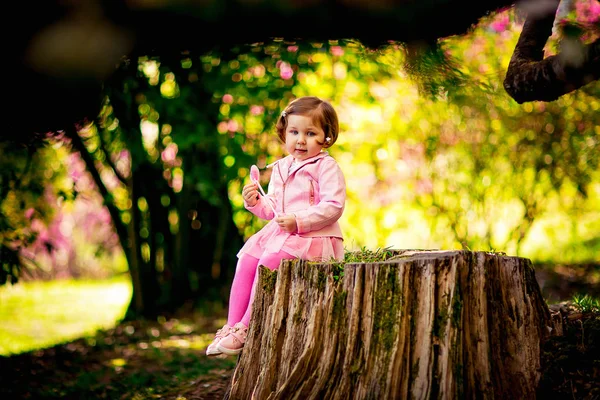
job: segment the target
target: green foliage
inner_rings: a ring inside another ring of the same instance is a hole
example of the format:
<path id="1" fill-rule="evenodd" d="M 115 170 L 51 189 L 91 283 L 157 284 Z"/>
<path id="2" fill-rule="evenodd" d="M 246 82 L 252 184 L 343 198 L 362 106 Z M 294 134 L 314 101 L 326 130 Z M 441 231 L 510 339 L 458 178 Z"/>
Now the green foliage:
<path id="1" fill-rule="evenodd" d="M 354 41 L 311 42 L 274 40 L 226 49 L 215 47 L 203 53 L 164 54 L 125 60 L 106 87 L 104 107 L 98 119 L 78 132 L 88 156 L 87 167 L 97 172 L 96 184 L 111 215 L 130 266 L 136 258 L 166 286 L 175 269 L 189 269 L 180 276 L 201 277 L 194 281 L 213 283 L 214 276 L 224 279 L 233 268 L 235 247 L 266 224 L 245 210 L 240 196 L 252 164 L 259 165 L 263 185 L 269 181 L 271 169 L 265 167 L 285 154 L 272 128 L 281 109 L 294 97 L 311 94 L 329 99 L 340 113 L 341 137 L 330 150 L 346 174 L 348 199 L 341 223 L 347 241 L 357 248 L 456 248 L 514 253 L 540 261 L 597 261 L 600 248 L 598 221 L 600 198 L 600 159 L 597 151 L 600 101 L 597 81 L 551 103 L 516 104 L 502 89 L 502 79 L 522 26 L 512 10 L 489 15 L 468 35 L 440 40 L 437 47 L 422 49 L 392 43 L 373 51 Z M 31 207 L 49 222 L 54 204 L 41 198 L 44 182 L 52 181 L 57 198 L 69 199 L 69 193 L 81 193 L 64 179 L 61 160 L 67 158 L 67 149 L 51 147 L 48 156 L 29 167 L 26 152 L 1 147 L 2 162 L 0 230 L 4 255 L 33 236 L 23 212 Z M 16 274 L 12 259 L 2 255 L 1 282 Z M 199 242 L 208 261 L 200 265 L 189 260 Z M 223 226 L 232 219 L 236 233 Z M 551 38 L 550 51 L 558 40 Z M 20 180 L 20 188 L 10 187 Z"/>
<path id="2" fill-rule="evenodd" d="M 572 299 L 572 303 L 577 310 L 582 313 L 595 313 L 600 314 L 600 299 L 593 297 L 587 294 L 583 295 L 584 294 L 575 294 Z"/>
<path id="3" fill-rule="evenodd" d="M 0 143 L 0 285 L 9 282 L 18 282 L 22 267 L 37 269 L 36 261 L 25 256 L 21 258 L 20 250 L 34 242 L 40 230 L 35 228 L 33 220 L 48 224 L 56 214 L 56 204 L 75 199 L 73 183 L 67 174 L 65 164 L 60 162 L 69 154 L 63 146 L 62 138 L 55 140 L 47 139 L 46 145 L 36 149 L 14 145 L 10 143 Z"/>
<path id="4" fill-rule="evenodd" d="M 344 274 L 344 263 L 334 262 L 333 265 L 333 272 L 332 277 L 333 275 L 334 282 L 339 282 L 339 280 L 343 278 Z"/>
<path id="5" fill-rule="evenodd" d="M 21 263 L 17 251 L 9 247 L 2 243 L 0 246 L 0 285 L 4 285 L 8 282 L 14 283 L 18 282 L 21 271 Z"/>
<path id="6" fill-rule="evenodd" d="M 454 65 L 468 78 L 459 85 L 447 85 L 435 99 L 419 95 L 412 83 L 399 79 L 379 78 L 367 88 L 375 98 L 375 103 L 357 105 L 345 119 L 353 122 L 341 135 L 344 150 L 336 153 L 347 176 L 349 200 L 343 218 L 343 227 L 348 238 L 360 246 L 374 247 L 391 244 L 398 248 L 456 248 L 498 251 L 537 259 L 567 262 L 597 260 L 600 253 L 596 238 L 600 233 L 591 223 L 598 219 L 600 158 L 597 153 L 600 99 L 599 83 L 595 82 L 552 103 L 527 103 L 519 106 L 502 91 L 502 78 L 520 31 L 511 10 L 491 16 L 466 37 L 454 37 L 440 41 L 440 45 L 455 61 Z M 404 56 L 397 52 L 395 58 L 387 57 L 390 64 L 403 65 Z M 496 25 L 500 20 L 503 31 L 499 35 Z M 347 135 L 353 138 L 347 146 L 343 141 Z"/>

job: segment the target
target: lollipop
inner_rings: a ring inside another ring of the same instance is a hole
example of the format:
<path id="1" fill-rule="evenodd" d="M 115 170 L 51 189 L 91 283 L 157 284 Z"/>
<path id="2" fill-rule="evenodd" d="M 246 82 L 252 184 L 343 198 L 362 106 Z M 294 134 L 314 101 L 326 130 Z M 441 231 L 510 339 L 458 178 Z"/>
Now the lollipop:
<path id="1" fill-rule="evenodd" d="M 259 183 L 259 171 L 257 166 L 256 165 L 252 165 L 250 169 L 250 178 L 252 181 L 254 183 L 260 186 Z"/>
<path id="2" fill-rule="evenodd" d="M 263 197 L 267 196 L 266 195 L 259 181 L 259 171 L 257 166 L 256 165 L 252 165 L 250 169 L 250 178 L 252 182 L 256 184 L 259 190 Z M 276 212 L 274 207 L 268 199 L 267 202 L 273 211 L 276 217 L 279 214 Z"/>

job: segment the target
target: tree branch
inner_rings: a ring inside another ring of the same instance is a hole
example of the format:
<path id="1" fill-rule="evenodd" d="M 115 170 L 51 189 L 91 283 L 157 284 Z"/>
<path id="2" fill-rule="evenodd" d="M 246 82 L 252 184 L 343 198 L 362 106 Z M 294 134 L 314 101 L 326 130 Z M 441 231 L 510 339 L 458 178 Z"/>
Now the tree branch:
<path id="1" fill-rule="evenodd" d="M 525 23 L 511 59 L 504 82 L 504 88 L 511 97 L 520 104 L 531 101 L 552 101 L 589 83 L 600 78 L 600 44 L 598 39 L 589 45 L 583 46 L 581 58 L 572 56 L 563 51 L 556 55 L 544 58 L 543 49 L 552 32 L 556 9 L 551 13 L 541 17 L 529 15 Z"/>

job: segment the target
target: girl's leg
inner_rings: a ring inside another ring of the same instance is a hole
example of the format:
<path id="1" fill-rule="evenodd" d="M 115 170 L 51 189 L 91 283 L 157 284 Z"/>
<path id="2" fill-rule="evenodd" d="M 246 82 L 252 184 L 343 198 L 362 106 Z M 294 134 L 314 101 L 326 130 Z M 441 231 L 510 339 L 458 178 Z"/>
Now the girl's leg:
<path id="1" fill-rule="evenodd" d="M 249 307 L 254 285 L 255 278 L 259 261 L 258 259 L 247 254 L 243 253 L 240 257 L 237 264 L 235 274 L 230 291 L 229 307 L 227 324 L 231 326 L 240 321 Z"/>
<path id="2" fill-rule="evenodd" d="M 280 251 L 279 253 L 265 254 L 258 261 L 258 265 L 263 265 L 271 270 L 275 270 L 279 268 L 280 263 L 282 259 L 292 259 L 297 258 L 284 251 Z M 245 326 L 248 326 L 250 320 L 252 305 L 254 299 L 255 291 L 256 284 L 254 284 L 251 289 L 250 296 L 247 307 L 241 321 Z M 258 275 L 258 268 L 256 268 L 255 276 L 253 281 L 256 283 Z"/>

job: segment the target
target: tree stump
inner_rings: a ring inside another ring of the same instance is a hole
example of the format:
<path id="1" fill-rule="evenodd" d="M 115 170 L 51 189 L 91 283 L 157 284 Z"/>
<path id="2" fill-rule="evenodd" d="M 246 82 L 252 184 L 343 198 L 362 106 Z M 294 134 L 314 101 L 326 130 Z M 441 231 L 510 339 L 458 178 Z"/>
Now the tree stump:
<path id="1" fill-rule="evenodd" d="M 543 298 L 530 260 L 496 253 L 461 251 L 423 251 L 403 250 L 387 261 L 370 263 L 345 263 L 343 276 L 338 279 L 340 264 L 320 264 L 297 260 L 283 261 L 277 273 L 261 267 L 246 347 L 240 355 L 225 397 L 229 399 L 430 399 L 494 398 L 501 399 L 533 399 L 540 376 L 540 350 L 542 342 L 552 333 L 553 325 L 549 310 Z"/>

